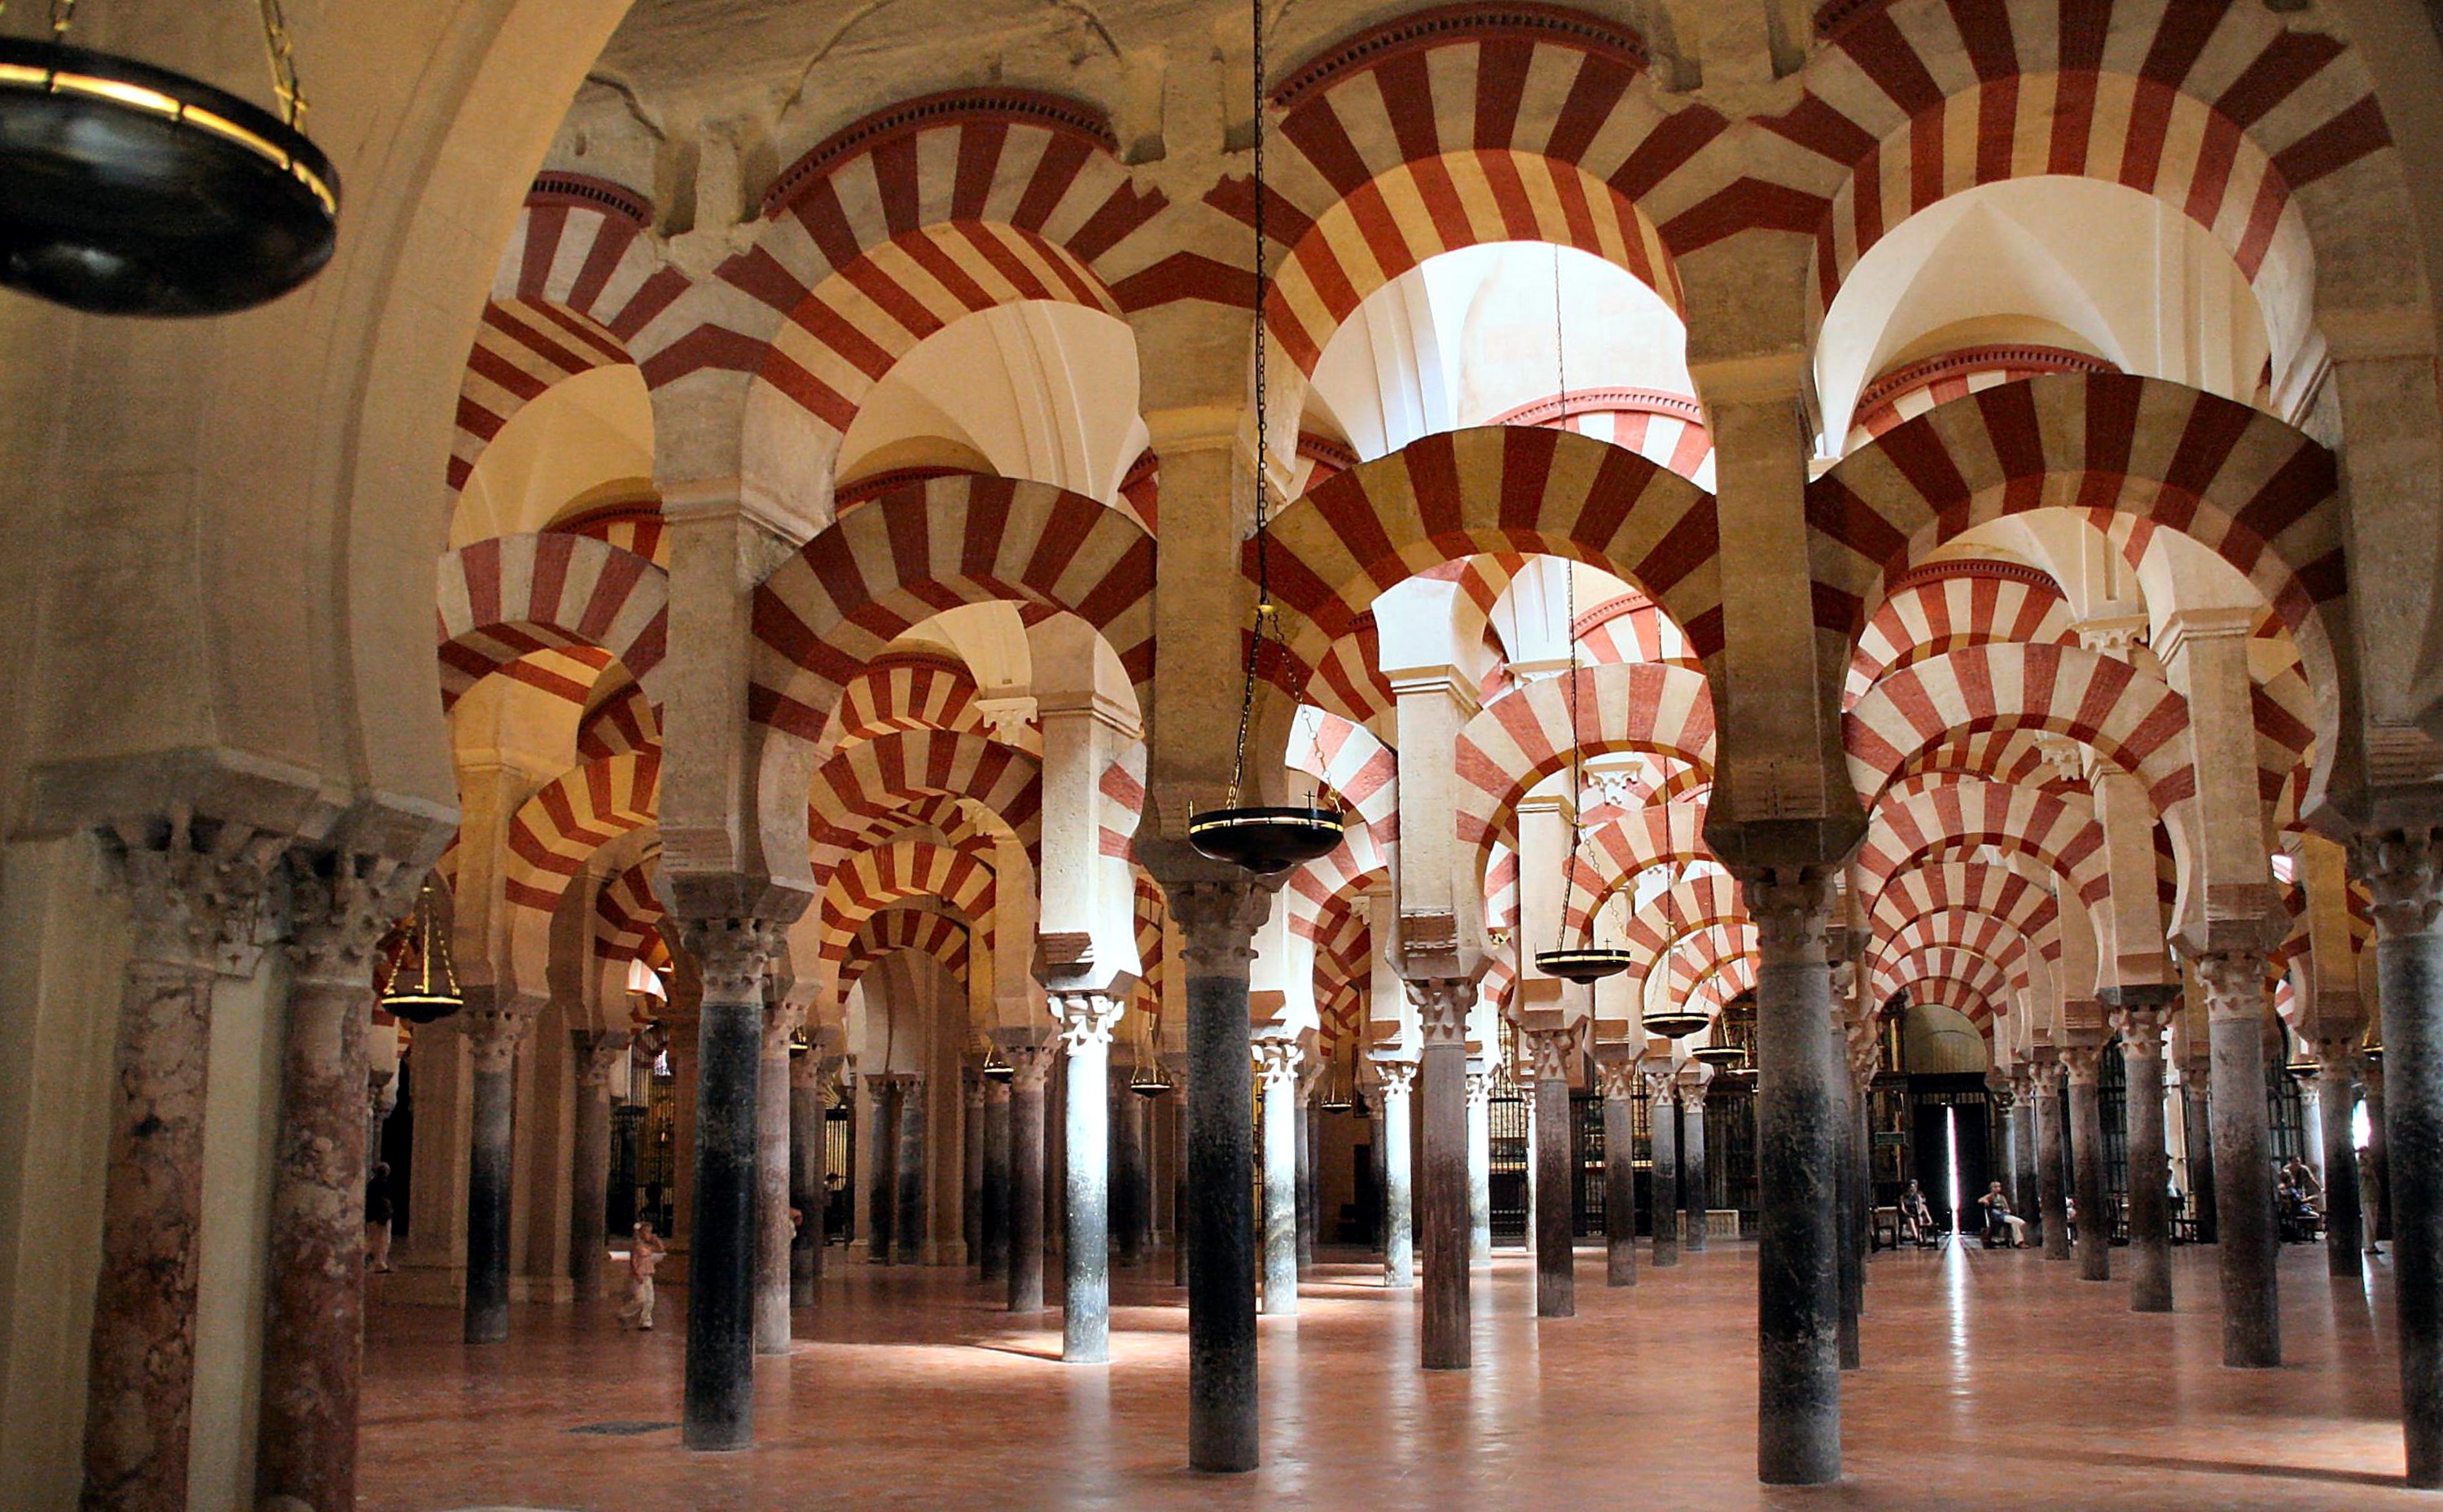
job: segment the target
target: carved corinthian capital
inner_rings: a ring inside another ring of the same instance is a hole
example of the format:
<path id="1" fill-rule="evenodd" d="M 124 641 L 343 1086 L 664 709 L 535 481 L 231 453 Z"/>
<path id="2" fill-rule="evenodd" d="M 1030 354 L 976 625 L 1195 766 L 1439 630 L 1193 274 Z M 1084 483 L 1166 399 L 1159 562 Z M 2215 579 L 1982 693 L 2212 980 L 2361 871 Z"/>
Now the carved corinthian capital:
<path id="1" fill-rule="evenodd" d="M 1067 1053 L 1074 1055 L 1094 1047 L 1109 1047 L 1125 1005 L 1123 1000 L 1099 993 L 1053 991 L 1047 993 L 1050 1009 L 1058 1022 L 1058 1035 Z"/>
<path id="2" fill-rule="evenodd" d="M 2209 1023 L 2238 1017 L 2257 1022 L 2265 1014 L 2267 996 L 2267 957 L 2253 950 L 2207 953 L 2195 957 L 2195 973 L 2206 993 Z"/>
<path id="3" fill-rule="evenodd" d="M 121 822 L 95 832 L 109 879 L 128 895 L 136 926 L 130 961 L 190 970 L 211 970 L 223 950 L 248 947 L 272 868 L 288 839 L 244 824 L 221 822 L 181 811 L 166 817 Z"/>
<path id="4" fill-rule="evenodd" d="M 2395 938 L 2420 934 L 2434 928 L 2443 910 L 2443 837 L 2434 829 L 2374 831 L 2355 837 L 2348 846 L 2351 869 L 2369 888 L 2375 920 L 2384 938 Z"/>
<path id="5" fill-rule="evenodd" d="M 1835 894 L 1833 870 L 1822 866 L 1745 867 L 1736 872 L 1744 901 L 1757 926 L 1760 957 L 1786 959 L 1804 956 L 1828 958 L 1828 934 Z"/>
<path id="6" fill-rule="evenodd" d="M 1604 1101 L 1632 1101 L 1640 1081 L 1640 1074 L 1634 1063 L 1599 1061 L 1597 1067 L 1598 1083 Z"/>
<path id="7" fill-rule="evenodd" d="M 597 1031 L 578 1030 L 571 1033 L 577 1080 L 580 1090 L 597 1093 L 607 1085 L 611 1069 L 629 1049 L 630 1036 L 626 1031 Z"/>
<path id="8" fill-rule="evenodd" d="M 1467 1016 L 1477 1001 L 1478 986 L 1473 979 L 1461 977 L 1405 978 L 1404 985 L 1408 998 L 1418 1011 L 1423 1044 L 1465 1044 Z"/>
<path id="9" fill-rule="evenodd" d="M 1572 1025 L 1565 1029 L 1529 1030 L 1526 1035 L 1534 1078 L 1535 1082 L 1569 1081 L 1582 1043 L 1582 1026 Z"/>
<path id="10" fill-rule="evenodd" d="M 1170 912 L 1182 932 L 1182 954 L 1193 975 L 1244 975 L 1254 956 L 1253 936 L 1266 919 L 1273 902 L 1271 891 L 1250 881 L 1198 881 L 1171 884 L 1165 889 Z"/>
<path id="11" fill-rule="evenodd" d="M 1252 1047 L 1257 1075 L 1268 1091 L 1278 1085 L 1295 1089 L 1304 1058 L 1302 1047 L 1295 1040 L 1267 1039 L 1254 1042 Z"/>
<path id="12" fill-rule="evenodd" d="M 697 963 L 707 1004 L 762 1003 L 761 981 L 767 962 L 781 947 L 785 926 L 780 921 L 755 918 L 706 918 L 682 920 L 679 930 L 681 945 Z"/>
<path id="13" fill-rule="evenodd" d="M 538 1013 L 540 1004 L 528 998 L 514 996 L 503 997 L 493 989 L 469 987 L 466 993 L 466 1004 L 453 1018 L 468 1044 L 473 1068 L 479 1072 L 506 1072 Z"/>
<path id="14" fill-rule="evenodd" d="M 1387 1097 L 1405 1097 L 1410 1095 L 1419 1067 L 1416 1062 L 1386 1060 L 1376 1062 L 1375 1066 L 1382 1094 Z"/>
<path id="15" fill-rule="evenodd" d="M 290 880 L 290 930 L 286 952 L 300 981 L 372 990 L 374 955 L 382 938 L 413 907 L 422 872 L 383 857 L 358 852 L 292 850 L 285 857 Z"/>

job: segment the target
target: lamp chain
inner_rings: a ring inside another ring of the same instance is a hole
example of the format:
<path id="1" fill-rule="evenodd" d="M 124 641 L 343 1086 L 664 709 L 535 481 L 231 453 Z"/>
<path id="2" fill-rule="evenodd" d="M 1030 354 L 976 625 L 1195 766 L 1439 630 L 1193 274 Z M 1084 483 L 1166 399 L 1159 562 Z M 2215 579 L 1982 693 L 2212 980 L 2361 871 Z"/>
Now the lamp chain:
<path id="1" fill-rule="evenodd" d="M 1266 636 L 1280 637 L 1268 586 L 1268 501 L 1266 483 L 1267 383 L 1264 306 L 1267 293 L 1265 226 L 1266 182 L 1264 173 L 1264 31 L 1263 0 L 1251 0 L 1251 86 L 1253 143 L 1254 340 L 1253 367 L 1256 451 L 1254 469 L 1254 513 L 1258 594 L 1253 636 L 1249 644 L 1234 750 L 1233 769 L 1227 802 L 1235 808 L 1240 801 L 1258 670 Z"/>
<path id="2" fill-rule="evenodd" d="M 1568 914 L 1574 896 L 1574 873 L 1582 834 L 1580 809 L 1583 795 L 1582 739 L 1579 720 L 1579 653 L 1575 609 L 1575 562 L 1565 560 L 1565 607 L 1569 657 L 1566 696 L 1570 726 L 1570 844 L 1564 863 L 1564 894 L 1556 926 L 1556 950 L 1568 950 Z M 1560 428 L 1568 428 L 1568 391 L 1566 373 L 1566 344 L 1561 288 L 1562 264 L 1559 244 L 1553 244 L 1552 251 L 1556 371 Z"/>
<path id="3" fill-rule="evenodd" d="M 284 108 L 285 122 L 292 130 L 303 131 L 307 109 L 293 54 L 293 45 L 280 0 L 258 0 L 274 92 Z M 49 24 L 53 41 L 64 41 L 72 26 L 80 0 L 49 0 Z M 0 0 L 0 17 L 7 14 L 9 0 Z"/>

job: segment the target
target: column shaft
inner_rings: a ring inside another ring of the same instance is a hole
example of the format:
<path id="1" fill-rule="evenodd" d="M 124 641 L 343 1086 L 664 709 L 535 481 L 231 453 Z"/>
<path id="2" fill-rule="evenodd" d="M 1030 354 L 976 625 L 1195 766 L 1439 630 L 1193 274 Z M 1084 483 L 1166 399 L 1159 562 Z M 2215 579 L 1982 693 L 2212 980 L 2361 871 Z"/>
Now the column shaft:
<path id="1" fill-rule="evenodd" d="M 1063 1321 L 1063 1360 L 1072 1363 L 1101 1363 L 1109 1360 L 1109 1051 L 1119 1005 L 1096 993 L 1063 997 L 1058 1005 L 1063 1023 L 1065 1115 L 1063 1143 L 1065 1215 Z"/>
<path id="2" fill-rule="evenodd" d="M 755 1353 L 764 1355 L 786 1355 L 790 1349 L 792 1285 L 791 1162 L 790 1040 L 799 1020 L 796 1011 L 778 1004 L 766 1008 L 762 1032 L 756 1122 L 756 1250 L 754 1262 L 753 1327 Z"/>
<path id="3" fill-rule="evenodd" d="M 1653 1266 L 1658 1269 L 1676 1267 L 1680 1263 L 1679 1120 L 1676 1094 L 1668 1071 L 1648 1074 L 1649 1164 L 1649 1206 Z"/>
<path id="4" fill-rule="evenodd" d="M 2358 1153 L 2350 1137 L 2356 1092 L 2354 1049 L 2350 1037 L 2328 1041 L 2319 1047 L 2322 1069 L 2318 1096 L 2324 1112 L 2323 1125 L 2327 1266 L 2329 1276 L 2357 1282 L 2362 1274 L 2362 1221 Z"/>
<path id="5" fill-rule="evenodd" d="M 896 1215 L 900 1184 L 898 1170 L 900 1104 L 904 1095 L 905 1079 L 880 1073 L 869 1079 L 872 1089 L 872 1152 L 867 1161 L 870 1180 L 868 1254 L 871 1264 L 886 1266 L 893 1264 L 898 1228 Z"/>
<path id="6" fill-rule="evenodd" d="M 1469 1072 L 1466 1084 L 1467 1186 L 1469 1257 L 1471 1266 L 1489 1267 L 1492 1262 L 1492 1238 L 1490 1206 L 1490 1123 L 1489 1105 L 1492 1078 L 1490 1072 Z"/>
<path id="7" fill-rule="evenodd" d="M 825 1247 L 825 1223 L 828 1194 L 826 1181 L 826 1122 L 823 1094 L 814 1066 L 793 1065 L 789 1095 L 790 1201 L 800 1212 L 800 1221 L 792 1245 L 790 1266 L 790 1299 L 792 1307 L 814 1305 Z M 811 1052 L 801 1060 L 812 1062 Z"/>
<path id="8" fill-rule="evenodd" d="M 2443 1487 L 2443 929 L 2437 929 L 2430 887 L 2422 910 L 2388 902 L 2378 885 L 2379 964 L 2385 1058 L 2383 1068 L 2391 1227 L 2408 1485 L 2422 1488 Z"/>
<path id="9" fill-rule="evenodd" d="M 1539 1318 L 1574 1317 L 1573 1231 L 1570 1086 L 1565 1079 L 1539 1076 L 1534 1084 L 1536 1193 L 1534 1220 L 1536 1242 L 1536 1311 Z"/>
<path id="10" fill-rule="evenodd" d="M 985 1085 L 983 1117 L 981 1190 L 979 1195 L 979 1279 L 985 1284 L 1000 1283 L 1006 1285 L 1010 1266 L 1011 1159 L 1012 1101 L 1008 1084 L 990 1080 Z"/>
<path id="11" fill-rule="evenodd" d="M 577 1033 L 574 1047 L 578 1065 L 570 1204 L 570 1273 L 576 1299 L 584 1305 L 603 1298 L 608 1249 L 607 1202 L 611 1152 L 611 1106 L 608 1074 L 611 1063 L 626 1051 L 627 1034 Z"/>
<path id="12" fill-rule="evenodd" d="M 1302 1086 L 1295 1102 L 1295 1144 L 1296 1256 L 1300 1275 L 1313 1266 L 1318 1225 L 1314 1180 L 1317 1117 Z"/>
<path id="13" fill-rule="evenodd" d="M 1858 1241 L 1861 1217 L 1858 1165 L 1855 1158 L 1856 1119 L 1852 1080 L 1846 1067 L 1832 1079 L 1830 1089 L 1835 1135 L 1835 1191 L 1839 1248 L 1840 1304 L 1837 1339 L 1840 1366 L 1844 1371 L 1862 1368 L 1860 1319 L 1864 1269 Z"/>
<path id="14" fill-rule="evenodd" d="M 1606 1066 L 1604 1112 L 1606 1170 L 1605 1206 L 1607 1250 L 1607 1285 L 1616 1287 L 1637 1284 L 1633 1132 L 1634 1107 L 1626 1073 L 1615 1074 Z"/>
<path id="15" fill-rule="evenodd" d="M 1044 1304 L 1044 1231 L 1046 1171 L 1046 1084 L 1053 1053 L 1049 1047 L 1015 1047 L 1007 1052 L 1014 1067 L 1008 1113 L 1010 1161 L 1007 1284 L 1008 1310 L 1018 1313 L 1040 1312 Z"/>
<path id="16" fill-rule="evenodd" d="M 896 1175 L 894 1259 L 898 1265 L 909 1266 L 922 1265 L 928 1230 L 927 1179 L 928 1084 L 923 1080 L 910 1078 L 901 1084 L 896 1103 Z"/>
<path id="17" fill-rule="evenodd" d="M 508 1273 L 512 1164 L 514 1031 L 468 1023 L 468 1030 L 473 1050 L 468 1208 L 467 1267 L 463 1338 L 469 1345 L 505 1341 L 508 1331 Z M 461 1012 L 462 1019 L 477 1011 L 472 1001 Z"/>
<path id="18" fill-rule="evenodd" d="M 1258 1045 L 1253 1053 L 1262 1062 L 1262 1122 L 1263 1278 L 1260 1304 L 1265 1315 L 1292 1316 L 1297 1311 L 1297 1120 L 1296 1116 L 1298 1050 L 1294 1042 L 1271 1041 Z"/>
<path id="19" fill-rule="evenodd" d="M 2130 1197 L 2130 1306 L 2138 1312 L 2171 1312 L 2174 1303 L 2170 1258 L 2169 1170 L 2165 1111 L 2165 1066 L 2160 1015 L 2130 1012 L 2122 1015 L 2126 1091 L 2124 1116 Z"/>
<path id="20" fill-rule="evenodd" d="M 2264 1041 L 2266 1007 L 2265 959 L 2249 952 L 2201 956 L 2197 969 L 2210 993 L 2209 1026 L 2213 1084 L 2221 1093 L 2213 1099 L 2212 1128 L 2217 1195 L 2224 1364 L 2236 1368 L 2268 1368 L 2280 1365 L 2278 1238 L 2274 1216 Z"/>
<path id="21" fill-rule="evenodd" d="M 1412 1289 L 1415 1283 L 1414 1246 L 1414 1202 L 1411 1181 L 1411 1102 L 1415 1066 L 1405 1064 L 1385 1064 L 1380 1089 L 1384 1218 L 1385 1285 L 1393 1290 Z"/>
<path id="22" fill-rule="evenodd" d="M 1254 1178 L 1252 1113 L 1253 1066 L 1249 1029 L 1248 974 L 1253 934 L 1274 904 L 1270 895 L 1244 882 L 1188 882 L 1166 886 L 1173 916 L 1182 930 L 1186 998 L 1185 1182 L 1192 1200 L 1182 1216 L 1188 1310 L 1188 1448 L 1191 1468 L 1225 1472 L 1251 1471 L 1258 1463 L 1258 1334 L 1255 1230 L 1249 1195 Z"/>
<path id="23" fill-rule="evenodd" d="M 2082 1280 L 2099 1282 L 2110 1280 L 2110 1243 L 2113 1222 L 2103 1144 L 2097 1064 L 2101 1047 L 2078 1047 L 2062 1052 L 2068 1068 L 2071 1157 L 2076 1183 L 2078 1209 L 2076 1253 Z"/>
<path id="24" fill-rule="evenodd" d="M 1471 1158 L 1471 1101 L 1463 1026 L 1443 1041 L 1427 1040 L 1421 1052 L 1422 1153 L 1424 1167 L 1420 1190 L 1424 1275 L 1421 1363 L 1424 1369 L 1467 1369 L 1471 1360 L 1470 1274 L 1473 1244 Z"/>
<path id="25" fill-rule="evenodd" d="M 1681 1157 L 1682 1172 L 1681 1193 L 1686 1218 L 1682 1246 L 1687 1252 L 1705 1252 L 1709 1237 L 1710 1183 L 1705 1120 L 1706 1092 L 1701 1084 L 1685 1087 L 1681 1102 Z"/>
<path id="26" fill-rule="evenodd" d="M 1111 1161 L 1112 1214 L 1117 1242 L 1118 1264 L 1132 1269 L 1143 1264 L 1147 1231 L 1145 1137 L 1143 1111 L 1147 1101 L 1127 1089 L 1124 1078 L 1112 1093 Z"/>
<path id="27" fill-rule="evenodd" d="M 2066 1159 L 2061 1102 L 2061 1072 L 2057 1064 L 2040 1064 L 2035 1070 L 2032 1109 L 2038 1148 L 2038 1189 L 2045 1259 L 2064 1262 L 2072 1258 L 2072 1248 L 2068 1230 L 2066 1190 L 2064 1178 Z"/>

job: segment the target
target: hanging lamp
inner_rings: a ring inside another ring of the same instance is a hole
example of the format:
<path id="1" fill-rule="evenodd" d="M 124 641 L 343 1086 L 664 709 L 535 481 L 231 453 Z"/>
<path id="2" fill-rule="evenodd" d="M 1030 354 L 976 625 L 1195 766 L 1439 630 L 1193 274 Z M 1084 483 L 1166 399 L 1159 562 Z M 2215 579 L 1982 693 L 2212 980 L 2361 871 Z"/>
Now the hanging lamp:
<path id="1" fill-rule="evenodd" d="M 1355 1098 L 1355 1056 L 1353 1041 L 1345 1075 L 1336 1060 L 1326 1082 L 1319 1106 L 1326 1113 L 1348 1113 L 1353 1108 Z"/>
<path id="2" fill-rule="evenodd" d="M 66 42 L 78 0 L 52 0 L 48 40 L 0 38 L 0 285 L 91 314 L 169 317 L 228 314 L 263 304 L 301 285 L 328 263 L 335 246 L 340 186 L 335 169 L 302 131 L 306 111 L 279 0 L 259 0 L 267 55 L 282 116 L 184 75 Z"/>
<path id="3" fill-rule="evenodd" d="M 456 1013 L 465 1004 L 450 958 L 447 928 L 442 927 L 435 907 L 436 884 L 429 879 L 420 892 L 408 926 L 406 948 L 380 998 L 381 1007 L 395 1017 L 418 1025 L 431 1024 Z"/>
<path id="4" fill-rule="evenodd" d="M 1715 1020 L 1715 1032 L 1705 1045 L 1696 1047 L 1690 1052 L 1693 1058 L 1704 1064 L 1724 1069 L 1736 1068 L 1746 1061 L 1747 1053 L 1743 1046 L 1723 1043 L 1719 1020 Z"/>
<path id="5" fill-rule="evenodd" d="M 985 1080 L 1000 1084 L 1008 1084 L 1014 1080 L 1015 1068 L 1001 1054 L 998 1044 L 988 1039 L 985 1057 L 980 1068 L 980 1074 Z"/>
<path id="6" fill-rule="evenodd" d="M 1133 1061 L 1128 1083 L 1130 1092 L 1149 1100 L 1161 1097 L 1171 1089 L 1171 1083 L 1160 1064 L 1159 1057 L 1151 1053 L 1150 1047 L 1159 1030 L 1160 1014 L 1158 1006 L 1144 1019 L 1145 1027 L 1136 1041 Z"/>
<path id="7" fill-rule="evenodd" d="M 1264 173 L 1263 15 L 1261 0 L 1253 3 L 1253 144 L 1255 312 L 1254 396 L 1257 446 L 1254 507 L 1258 594 L 1253 635 L 1248 647 L 1237 730 L 1232 778 L 1223 806 L 1189 815 L 1188 841 L 1200 853 L 1261 876 L 1273 876 L 1329 853 L 1342 839 L 1347 822 L 1339 810 L 1315 800 L 1304 805 L 1260 807 L 1241 805 L 1247 747 L 1258 666 L 1266 639 L 1274 640 L 1285 656 L 1288 649 L 1270 593 L 1268 564 L 1268 500 L 1265 477 L 1267 425 L 1266 341 L 1263 323 L 1267 283 L 1264 221 L 1267 190 Z"/>

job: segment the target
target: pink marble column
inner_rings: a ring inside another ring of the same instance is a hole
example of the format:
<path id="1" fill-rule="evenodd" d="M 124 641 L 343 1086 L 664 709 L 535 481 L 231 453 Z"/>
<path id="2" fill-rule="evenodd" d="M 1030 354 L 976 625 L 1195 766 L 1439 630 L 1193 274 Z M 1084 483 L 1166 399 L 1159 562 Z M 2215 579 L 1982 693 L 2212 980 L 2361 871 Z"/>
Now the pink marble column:
<path id="1" fill-rule="evenodd" d="M 267 1298 L 255 1491 L 265 1504 L 335 1512 L 353 1508 L 363 1303 L 363 1192 L 368 1127 L 363 1108 L 376 945 L 398 917 L 411 907 L 422 871 L 370 855 L 291 853 L 291 976 L 266 1270 Z"/>
<path id="2" fill-rule="evenodd" d="M 83 1506 L 121 1512 L 173 1512 L 186 1505 L 210 1019 L 215 953 L 224 938 L 244 941 L 281 842 L 246 828 L 181 817 L 127 826 L 101 837 L 106 861 L 133 905 L 134 939 L 122 979 L 99 1272 L 89 1352 L 83 1461 Z M 349 1098 L 349 1117 L 362 1140 L 362 1069 Z"/>

